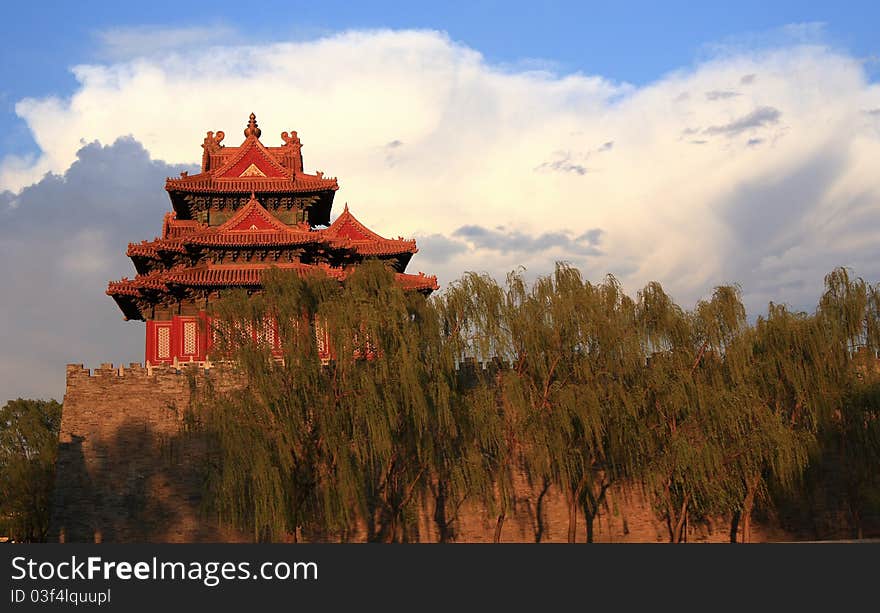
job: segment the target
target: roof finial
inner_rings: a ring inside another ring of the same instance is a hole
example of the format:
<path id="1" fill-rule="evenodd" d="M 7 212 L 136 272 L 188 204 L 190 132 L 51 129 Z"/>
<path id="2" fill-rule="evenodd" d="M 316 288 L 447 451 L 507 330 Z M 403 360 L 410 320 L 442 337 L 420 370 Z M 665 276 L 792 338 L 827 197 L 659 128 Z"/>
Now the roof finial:
<path id="1" fill-rule="evenodd" d="M 261 130 L 258 126 L 255 114 L 251 112 L 249 119 L 248 124 L 244 131 L 244 135 L 247 137 L 254 136 L 257 138 L 259 138 L 261 134 Z"/>
<path id="2" fill-rule="evenodd" d="M 345 202 L 344 207 L 344 212 L 348 212 L 349 210 L 348 204 L 349 203 Z"/>

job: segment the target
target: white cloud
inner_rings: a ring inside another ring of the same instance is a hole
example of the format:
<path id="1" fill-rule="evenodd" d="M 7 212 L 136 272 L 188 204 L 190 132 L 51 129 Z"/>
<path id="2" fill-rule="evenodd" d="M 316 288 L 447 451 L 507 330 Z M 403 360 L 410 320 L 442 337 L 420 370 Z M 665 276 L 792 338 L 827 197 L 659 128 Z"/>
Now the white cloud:
<path id="1" fill-rule="evenodd" d="M 227 44 L 231 42 L 238 42 L 239 36 L 236 30 L 226 25 L 220 23 L 209 26 L 192 26 L 171 28 L 160 26 L 117 27 L 99 31 L 95 35 L 100 46 L 99 55 L 106 58 L 116 60 L 148 55 L 155 55 L 181 49 L 213 46 L 222 41 Z"/>
<path id="2" fill-rule="evenodd" d="M 446 283 L 468 268 L 500 274 L 523 263 L 532 271 L 547 271 L 555 258 L 569 259 L 596 279 L 608 271 L 619 275 L 632 293 L 648 280 L 657 279 L 686 305 L 720 282 L 741 281 L 753 309 L 772 299 L 806 307 L 815 303 L 823 274 L 836 265 L 854 265 L 860 274 L 880 279 L 872 247 L 880 225 L 880 116 L 865 111 L 880 108 L 880 87 L 867 82 L 861 60 L 813 43 L 815 25 L 808 27 L 810 43 L 753 51 L 740 47 L 640 88 L 582 74 L 559 75 L 527 66 L 492 67 L 479 53 L 433 31 L 353 31 L 304 42 L 163 50 L 146 57 L 75 67 L 79 88 L 70 98 L 26 99 L 17 104 L 43 154 L 35 160 L 3 160 L 0 185 L 17 190 L 49 171 L 62 172 L 72 163 L 83 140 L 109 143 L 128 133 L 146 146 L 153 158 L 172 163 L 197 163 L 206 130 L 225 130 L 227 144 L 238 145 L 248 112 L 257 112 L 265 144 L 280 143 L 280 131 L 299 130 L 307 168 L 340 177 L 339 203 L 349 201 L 355 214 L 380 233 L 428 237 L 411 269 L 438 272 Z M 592 229 L 602 229 L 600 248 L 573 248 L 574 241 L 558 240 L 542 250 L 494 249 L 481 242 L 443 246 L 462 226 L 505 227 L 491 236 L 535 237 L 558 231 L 573 239 Z M 110 45 L 135 50 L 142 40 L 129 32 L 110 39 Z M 155 229 L 146 228 L 131 240 L 151 237 Z"/>

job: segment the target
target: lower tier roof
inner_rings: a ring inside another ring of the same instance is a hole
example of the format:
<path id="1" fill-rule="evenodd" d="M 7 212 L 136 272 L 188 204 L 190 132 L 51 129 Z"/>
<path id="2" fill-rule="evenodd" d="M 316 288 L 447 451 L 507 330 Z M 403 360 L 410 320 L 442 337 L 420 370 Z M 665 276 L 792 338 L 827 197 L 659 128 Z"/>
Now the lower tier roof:
<path id="1" fill-rule="evenodd" d="M 260 289 L 263 284 L 263 275 L 270 269 L 292 270 L 304 277 L 311 274 L 323 274 L 342 282 L 352 273 L 353 269 L 336 268 L 325 264 L 283 263 L 279 264 L 205 265 L 157 272 L 109 283 L 106 293 L 115 299 L 126 319 L 145 319 L 141 305 L 145 303 L 158 303 L 164 296 L 176 294 L 185 289 L 203 290 L 217 290 L 237 288 Z M 436 276 L 420 274 L 395 273 L 395 278 L 405 290 L 429 293 L 439 288 Z"/>

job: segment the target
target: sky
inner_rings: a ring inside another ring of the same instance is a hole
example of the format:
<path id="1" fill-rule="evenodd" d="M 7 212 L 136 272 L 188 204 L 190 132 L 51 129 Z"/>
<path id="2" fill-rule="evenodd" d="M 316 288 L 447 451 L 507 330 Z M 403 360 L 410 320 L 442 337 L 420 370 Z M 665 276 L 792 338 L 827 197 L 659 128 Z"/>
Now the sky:
<path id="1" fill-rule="evenodd" d="M 134 274 L 125 245 L 158 235 L 164 212 L 170 209 L 163 178 L 198 168 L 205 131 L 224 130 L 227 144 L 237 146 L 249 112 L 256 112 L 266 145 L 281 144 L 281 131 L 298 130 L 307 171 L 339 177 L 338 206 L 347 201 L 356 217 L 383 235 L 416 237 L 420 248 L 408 270 L 438 274 L 442 287 L 470 269 L 501 277 L 521 265 L 533 276 L 551 271 L 555 261 L 570 261 L 594 281 L 613 273 L 631 295 L 654 279 L 688 309 L 720 283 L 739 283 L 752 318 L 773 301 L 812 311 L 821 292 L 823 275 L 843 265 L 872 282 L 880 280 L 875 245 L 880 223 L 880 46 L 873 26 L 880 21 L 880 4 L 864 2 L 742 2 L 735 3 L 489 3 L 262 3 L 252 8 L 230 3 L 22 3 L 9 9 L 0 65 L 0 111 L 5 129 L 0 137 L 0 330 L 0 397 L 62 397 L 65 363 L 125 363 L 143 360 L 143 323 L 125 321 L 105 291 L 107 281 Z"/>

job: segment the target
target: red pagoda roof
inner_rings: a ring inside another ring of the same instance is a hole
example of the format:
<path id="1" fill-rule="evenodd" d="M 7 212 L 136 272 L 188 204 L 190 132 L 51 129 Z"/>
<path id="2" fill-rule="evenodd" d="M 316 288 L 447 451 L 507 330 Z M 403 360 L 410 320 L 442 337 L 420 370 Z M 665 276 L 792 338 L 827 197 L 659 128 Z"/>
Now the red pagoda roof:
<path id="1" fill-rule="evenodd" d="M 273 267 L 295 271 L 302 276 L 319 273 L 343 282 L 365 257 L 381 258 L 394 267 L 397 281 L 405 289 L 429 293 L 439 288 L 436 277 L 403 273 L 412 255 L 418 251 L 415 240 L 388 239 L 367 228 L 350 212 L 347 204 L 339 217 L 328 226 L 334 193 L 339 188 L 335 178 L 325 178 L 320 171 L 313 175 L 304 173 L 300 141 L 296 132 L 282 132 L 282 147 L 265 147 L 260 140 L 261 131 L 252 112 L 244 133 L 245 141 L 238 147 L 223 146 L 224 132 L 208 132 L 203 144 L 202 171 L 190 177 L 186 172 L 165 182 L 175 211 L 165 215 L 161 238 L 130 244 L 127 251 L 138 272 L 137 277 L 109 283 L 107 293 L 115 299 L 127 319 L 143 319 L 145 304 L 166 308 L 168 295 L 187 300 L 195 299 L 185 289 L 261 288 L 265 271 Z M 299 224 L 289 225 L 274 215 L 276 206 L 288 216 L 294 206 Z M 221 218 L 224 210 L 233 212 L 221 225 L 212 226 L 206 221 Z M 308 198 L 286 198 L 284 194 L 311 193 Z M 211 198 L 191 198 L 188 194 L 211 192 Z M 257 194 L 262 194 L 272 213 L 258 200 Z M 241 194 L 249 194 L 251 198 L 241 207 Z M 235 250 L 250 250 L 241 257 Z M 221 215 L 210 215 L 216 207 Z"/>
<path id="2" fill-rule="evenodd" d="M 338 189 L 337 178 L 325 178 L 321 175 L 298 175 L 291 178 L 277 178 L 247 177 L 230 180 L 217 179 L 210 173 L 200 173 L 200 174 L 178 178 L 167 178 L 166 183 L 166 191 L 200 192 L 269 193 L 278 192 L 303 193 Z"/>
<path id="3" fill-rule="evenodd" d="M 287 132 L 281 133 L 286 145 L 279 147 L 266 147 L 258 140 L 261 133 L 252 112 L 248 126 L 245 130 L 245 141 L 238 147 L 227 147 L 220 144 L 225 136 L 223 132 L 209 132 L 203 145 L 205 150 L 201 173 L 190 176 L 185 172 L 178 178 L 167 178 L 165 190 L 182 192 L 273 193 L 281 192 L 296 193 L 334 191 L 338 189 L 337 178 L 324 178 L 323 173 L 307 174 L 302 170 L 301 144 L 294 131 L 290 137 Z"/>
<path id="4" fill-rule="evenodd" d="M 151 291 L 163 293 L 171 291 L 172 286 L 219 289 L 241 287 L 253 288 L 262 286 L 264 273 L 270 269 L 293 270 L 303 277 L 312 274 L 324 274 L 342 283 L 354 269 L 333 267 L 323 264 L 280 263 L 281 264 L 206 265 L 162 271 L 109 283 L 106 293 L 116 299 L 128 319 L 143 317 L 138 308 L 125 298 L 138 298 Z M 417 274 L 395 273 L 395 278 L 406 291 L 436 291 L 439 287 L 436 276 Z"/>
<path id="5" fill-rule="evenodd" d="M 415 240 L 406 240 L 401 237 L 397 239 L 387 239 L 374 232 L 358 221 L 350 211 L 347 202 L 342 213 L 327 229 L 316 231 L 324 240 L 328 240 L 334 246 L 352 248 L 362 255 L 390 255 L 404 253 L 414 254 L 418 252 Z"/>
<path id="6" fill-rule="evenodd" d="M 250 201 L 220 226 L 212 227 L 191 220 L 177 221 L 171 213 L 166 218 L 163 230 L 163 238 L 129 245 L 127 253 L 129 257 L 158 258 L 160 252 L 186 253 L 186 245 L 213 247 L 282 247 L 309 244 L 323 244 L 330 248 L 350 250 L 365 256 L 416 254 L 418 249 L 414 240 L 384 238 L 366 227 L 353 216 L 346 205 L 343 213 L 326 229 L 313 230 L 306 224 L 291 226 L 284 224 L 266 210 L 252 193 Z"/>
<path id="7" fill-rule="evenodd" d="M 322 264 L 281 263 L 275 264 L 220 265 L 206 265 L 158 272 L 110 283 L 106 294 L 111 295 L 121 295 L 138 296 L 142 289 L 151 290 L 167 290 L 169 285 L 180 285 L 194 287 L 215 287 L 258 286 L 262 284 L 262 276 L 268 269 L 294 270 L 302 276 L 316 273 L 321 273 L 343 282 L 351 274 L 352 269 L 337 268 Z M 406 290 L 438 290 L 437 277 L 420 274 L 395 273 L 396 278 Z"/>

